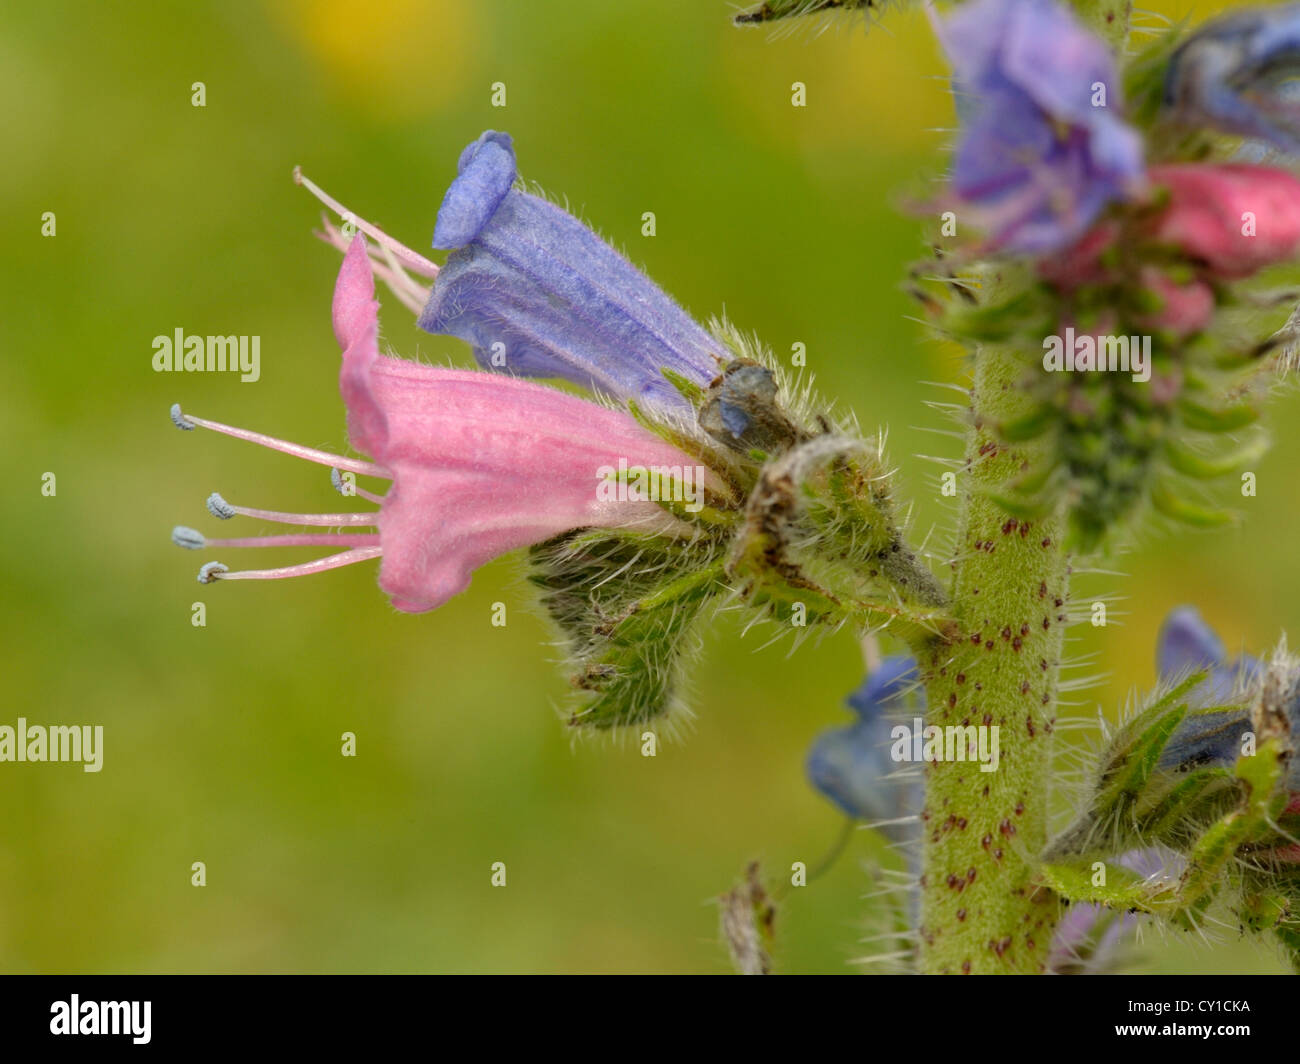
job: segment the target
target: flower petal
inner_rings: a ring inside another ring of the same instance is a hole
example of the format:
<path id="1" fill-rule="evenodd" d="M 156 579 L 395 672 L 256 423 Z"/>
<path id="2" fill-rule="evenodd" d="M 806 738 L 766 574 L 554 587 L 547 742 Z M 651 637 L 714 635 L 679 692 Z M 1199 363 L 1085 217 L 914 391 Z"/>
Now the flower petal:
<path id="1" fill-rule="evenodd" d="M 458 176 L 447 190 L 438 214 L 433 241 L 434 249 L 450 250 L 464 246 L 474 240 L 491 219 L 515 181 L 517 171 L 511 136 L 495 131 L 487 131 L 463 151 L 458 163 Z"/>
<path id="2" fill-rule="evenodd" d="M 1226 652 L 1222 642 L 1214 631 L 1203 620 L 1195 606 L 1183 606 L 1172 611 L 1165 620 L 1158 637 L 1157 650 L 1158 673 L 1163 678 L 1175 677 L 1190 671 L 1220 666 L 1226 662 Z"/>
<path id="3" fill-rule="evenodd" d="M 440 212 L 440 234 L 445 223 L 468 241 L 449 256 L 417 324 L 427 332 L 456 336 L 471 344 L 482 367 L 511 375 L 560 378 L 621 398 L 633 398 L 654 406 L 689 412 L 689 405 L 663 375 L 668 369 L 703 387 L 721 370 L 722 346 L 621 254 L 570 214 L 538 197 L 504 186 L 503 162 L 481 162 L 495 144 L 481 140 L 466 151 L 476 151 L 452 191 L 474 207 Z M 501 180 L 476 179 L 463 195 L 457 189 L 481 166 Z M 479 201 L 492 203 L 491 216 L 482 221 Z"/>
<path id="4" fill-rule="evenodd" d="M 379 357 L 377 343 L 378 329 L 374 282 L 364 236 L 358 232 L 346 253 L 335 286 L 332 313 L 335 336 L 343 350 L 340 378 L 340 390 L 347 408 L 349 440 L 358 451 L 376 457 L 385 450 L 387 427 L 383 410 L 371 400 L 366 382 L 374 364 Z"/>

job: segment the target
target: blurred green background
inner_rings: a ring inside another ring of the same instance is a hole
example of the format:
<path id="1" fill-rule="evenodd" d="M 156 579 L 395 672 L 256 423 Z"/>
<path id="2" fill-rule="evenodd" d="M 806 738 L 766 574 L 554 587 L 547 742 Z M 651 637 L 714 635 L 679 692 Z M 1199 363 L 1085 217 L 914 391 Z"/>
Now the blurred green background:
<path id="1" fill-rule="evenodd" d="M 731 29 L 724 0 L 589 0 L 528 4 L 494 0 L 279 0 L 273 3 L 7 5 L 0 17 L 0 77 L 4 100 L 2 315 L 5 557 L 0 566 L 1 723 L 92 723 L 106 727 L 104 769 L 0 763 L 0 971 L 266 971 L 725 972 L 713 900 L 757 857 L 774 873 L 818 858 L 839 831 L 839 816 L 804 783 L 803 752 L 820 729 L 847 721 L 840 700 L 860 680 L 860 655 L 848 632 L 787 656 L 729 617 L 711 627 L 692 682 L 695 723 L 651 760 L 633 742 L 574 742 L 555 714 L 567 688 L 512 557 L 480 570 L 468 592 L 433 615 L 397 615 L 378 591 L 369 564 L 301 581 L 200 587 L 193 578 L 204 555 L 176 551 L 167 534 L 177 522 L 216 532 L 202 502 L 213 489 L 244 505 L 319 510 L 336 504 L 323 470 L 210 434 L 176 432 L 168 405 L 331 449 L 345 446 L 329 305 L 338 256 L 309 235 L 319 210 L 289 179 L 294 163 L 358 212 L 423 250 L 460 149 L 486 127 L 513 133 L 523 175 L 568 200 L 700 318 L 724 311 L 783 355 L 801 341 L 822 390 L 857 409 L 865 427 L 884 422 L 918 521 L 940 547 L 954 517 L 923 454 L 957 453 L 922 400 L 943 397 L 921 381 L 963 380 L 961 356 L 924 338 L 900 281 L 923 251 L 918 226 L 897 208 L 937 172 L 951 114 L 942 62 L 919 13 L 781 38 Z M 1071 648 L 1101 680 L 1069 710 L 1081 719 L 1110 714 L 1153 679 L 1153 633 L 1169 607 L 1195 600 L 1233 648 L 1263 649 L 1300 620 L 1300 569 L 1293 546 L 1300 507 L 1287 458 L 1300 450 L 1292 395 L 1275 407 L 1278 440 L 1240 529 L 1201 535 L 1151 535 L 1112 567 L 1128 575 L 1081 577 L 1075 598 L 1122 591 L 1111 627 L 1078 629 Z M 780 972 L 846 972 L 865 953 L 875 839 L 859 831 L 846 857 L 782 908 L 776 957 Z M 261 335 L 262 380 L 153 373 L 151 339 L 180 327 L 191 333 Z M 1277 971 L 1273 951 L 1229 936 L 1212 947 L 1148 938 L 1147 970 Z M 469 364 L 462 344 L 419 333 L 394 298 L 380 312 L 386 339 L 400 353 Z M 508 887 L 489 886 L 492 862 L 507 862 Z M 510 605 L 507 628 L 489 625 L 495 600 Z M 356 732 L 359 757 L 340 757 L 342 732 Z M 790 107 L 792 82 L 807 83 L 808 107 Z M 490 107 L 491 83 L 506 83 L 507 107 Z M 658 236 L 639 235 L 645 210 L 657 212 Z M 207 887 L 190 886 L 193 861 L 206 862 Z M 40 236 L 43 211 L 57 213 L 57 236 Z M 193 602 L 207 603 L 207 627 L 190 625 Z M 57 496 L 40 495 L 43 472 L 57 473 Z M 190 105 L 194 81 L 206 83 L 206 108 Z M 286 553 L 238 559 L 278 565 Z"/>

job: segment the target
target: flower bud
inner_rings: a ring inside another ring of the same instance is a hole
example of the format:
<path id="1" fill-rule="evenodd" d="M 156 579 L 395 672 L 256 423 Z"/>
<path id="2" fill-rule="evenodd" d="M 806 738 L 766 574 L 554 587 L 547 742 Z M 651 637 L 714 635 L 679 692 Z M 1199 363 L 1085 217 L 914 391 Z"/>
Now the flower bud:
<path id="1" fill-rule="evenodd" d="M 1167 191 L 1168 203 L 1149 226 L 1147 235 L 1153 242 L 1171 246 L 1196 263 L 1202 264 L 1213 278 L 1232 280 L 1246 277 L 1265 267 L 1292 259 L 1300 247 L 1300 181 L 1288 172 L 1274 168 L 1233 164 L 1175 164 L 1151 168 L 1151 182 Z"/>

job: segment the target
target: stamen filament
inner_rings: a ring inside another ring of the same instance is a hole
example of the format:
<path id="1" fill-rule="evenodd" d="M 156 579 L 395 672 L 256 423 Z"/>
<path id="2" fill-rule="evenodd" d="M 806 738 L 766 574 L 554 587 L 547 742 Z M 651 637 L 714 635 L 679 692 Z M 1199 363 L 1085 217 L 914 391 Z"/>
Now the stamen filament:
<path id="1" fill-rule="evenodd" d="M 360 474 L 391 480 L 391 474 L 379 465 L 359 459 L 352 459 L 296 444 L 263 434 L 183 413 L 178 403 L 172 405 L 171 412 L 172 421 L 180 428 L 188 430 L 196 426 L 205 428 L 326 466 L 336 467 Z"/>
<path id="2" fill-rule="evenodd" d="M 228 572 L 220 562 L 209 562 L 200 570 L 200 582 L 209 582 L 213 580 L 230 580 L 277 579 L 308 575 L 333 569 L 378 557 L 383 553 L 381 547 L 365 547 L 346 551 L 299 565 L 274 569 Z"/>
<path id="3" fill-rule="evenodd" d="M 203 546 L 218 548 L 240 548 L 322 546 L 368 547 L 380 544 L 379 534 L 375 533 L 356 534 L 303 533 L 296 534 L 222 538 L 204 538 Z"/>
<path id="4" fill-rule="evenodd" d="M 345 526 L 374 526 L 379 515 L 370 512 L 336 513 L 317 514 L 284 512 L 231 505 L 217 492 L 208 497 L 206 504 L 209 511 L 214 516 L 224 520 L 237 515 L 284 524 L 336 527 Z"/>
<path id="5" fill-rule="evenodd" d="M 331 197 L 303 174 L 300 167 L 295 167 L 293 173 L 294 182 L 305 187 L 319 200 L 346 222 L 350 222 L 380 244 L 388 247 L 408 266 L 418 273 L 431 279 L 436 278 L 439 268 L 436 264 L 401 244 L 370 223 L 359 217 Z"/>
<path id="6" fill-rule="evenodd" d="M 431 289 L 420 285 L 407 273 L 394 253 L 386 245 L 379 245 L 387 268 L 384 279 L 400 300 L 418 315 L 428 301 Z"/>
<path id="7" fill-rule="evenodd" d="M 378 257 L 374 251 L 368 248 L 371 268 L 374 275 L 384 282 L 403 305 L 416 315 L 420 314 L 430 297 L 430 288 L 419 284 L 403 270 L 395 256 L 385 247 L 380 247 L 384 257 Z M 349 246 L 347 238 L 325 217 L 323 223 L 324 231 L 315 234 L 321 239 L 343 253 L 347 252 Z"/>

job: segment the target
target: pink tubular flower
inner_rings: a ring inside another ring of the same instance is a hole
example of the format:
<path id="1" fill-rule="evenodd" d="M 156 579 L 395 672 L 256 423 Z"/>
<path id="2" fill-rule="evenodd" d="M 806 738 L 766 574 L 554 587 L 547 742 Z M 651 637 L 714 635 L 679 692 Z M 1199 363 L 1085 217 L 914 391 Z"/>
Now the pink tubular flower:
<path id="1" fill-rule="evenodd" d="M 1213 276 L 1224 279 L 1241 279 L 1265 267 L 1292 258 L 1300 247 L 1300 181 L 1288 172 L 1274 168 L 1236 164 L 1178 164 L 1153 167 L 1149 172 L 1152 183 L 1169 191 L 1169 205 L 1156 218 L 1149 236 L 1158 243 L 1171 245 L 1190 258 L 1204 263 Z"/>
<path id="2" fill-rule="evenodd" d="M 358 234 L 349 247 L 337 280 L 333 303 L 333 328 L 344 353 L 339 385 L 347 408 L 349 441 L 374 463 L 333 455 L 172 411 L 173 420 L 180 428 L 207 427 L 346 471 L 393 481 L 383 496 L 358 487 L 354 494 L 379 505 L 379 513 L 293 514 L 231 506 L 217 494 L 208 499 L 209 511 L 224 519 L 239 514 L 288 524 L 378 528 L 378 533 L 311 534 L 211 541 L 191 529 L 177 528 L 172 537 L 182 547 L 340 544 L 351 549 L 313 562 L 282 569 L 230 572 L 218 562 L 201 569 L 199 580 L 267 578 L 305 574 L 381 556 L 379 584 L 399 610 L 419 613 L 439 606 L 468 586 L 473 569 L 504 553 L 582 527 L 634 527 L 652 532 L 682 527 L 661 506 L 629 492 L 597 491 L 613 468 L 651 467 L 684 470 L 694 461 L 645 429 L 627 414 L 536 384 L 495 374 L 431 367 L 378 354 L 375 287 L 364 237 Z"/>

